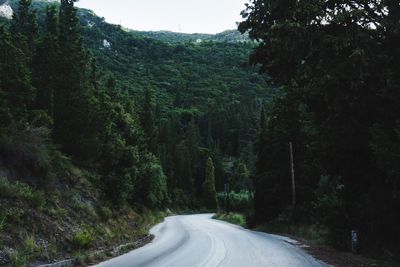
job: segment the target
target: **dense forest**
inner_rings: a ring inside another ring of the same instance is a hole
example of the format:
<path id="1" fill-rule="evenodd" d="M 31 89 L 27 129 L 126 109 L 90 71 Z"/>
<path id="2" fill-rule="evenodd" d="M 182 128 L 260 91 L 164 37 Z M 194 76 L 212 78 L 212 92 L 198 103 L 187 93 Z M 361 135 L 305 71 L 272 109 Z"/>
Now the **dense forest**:
<path id="1" fill-rule="evenodd" d="M 116 204 L 130 202 L 159 208 L 173 200 L 184 205 L 201 205 L 202 186 L 207 158 L 212 155 L 217 173 L 217 187 L 220 191 L 231 168 L 225 168 L 223 164 L 243 164 L 251 159 L 251 138 L 256 132 L 257 118 L 261 104 L 272 92 L 265 92 L 266 78 L 256 74 L 255 69 L 241 68 L 253 46 L 251 42 L 236 42 L 232 43 L 212 41 L 199 44 L 194 42 L 171 44 L 147 38 L 146 33 L 128 32 L 119 26 L 108 24 L 88 10 L 78 10 L 73 7 L 73 1 L 62 1 L 60 6 L 40 2 L 23 1 L 11 3 L 16 11 L 10 24 L 2 25 L 2 73 L 2 78 L 2 90 L 4 102 L 2 113 L 2 130 L 25 131 L 32 128 L 42 129 L 43 139 L 53 143 L 78 166 L 93 172 L 96 183 L 104 192 L 104 197 Z M 42 166 L 43 172 L 50 172 L 52 156 L 48 155 L 43 162 L 30 164 Z M 8 165 L 9 157 L 6 153 L 2 160 Z M 18 143 L 20 140 L 8 140 L 4 143 Z M 18 137 L 8 134 L 4 139 Z M 194 193 L 197 198 L 187 198 Z"/>
<path id="2" fill-rule="evenodd" d="M 251 55 L 250 63 L 260 66 L 260 72 L 269 74 L 272 84 L 281 88 L 274 100 L 265 106 L 260 116 L 260 129 L 257 145 L 256 170 L 254 174 L 255 198 L 255 223 L 260 224 L 274 222 L 280 224 L 313 224 L 331 244 L 343 249 L 349 249 L 351 229 L 359 232 L 359 248 L 361 252 L 382 255 L 387 259 L 400 256 L 398 241 L 400 233 L 398 216 L 400 209 L 399 165 L 400 139 L 399 133 L 400 81 L 400 6 L 398 0 L 367 1 L 338 1 L 334 0 L 280 1 L 253 0 L 242 13 L 244 20 L 239 26 L 240 32 L 248 32 L 251 38 L 258 41 L 258 46 Z M 292 201 L 290 157 L 289 142 L 293 142 L 296 192 L 295 206 Z"/>
<path id="3" fill-rule="evenodd" d="M 44 256 L 38 257 L 43 260 L 60 255 L 56 251 L 70 251 L 75 246 L 80 251 L 103 238 L 106 245 L 110 239 L 122 242 L 121 234 L 109 236 L 109 227 L 117 227 L 111 214 L 123 214 L 129 208 L 140 214 L 149 210 L 175 209 L 180 210 L 217 210 L 217 194 L 230 185 L 242 207 L 250 209 L 252 186 L 249 173 L 254 167 L 253 141 L 258 132 L 259 114 L 263 104 L 275 95 L 275 90 L 268 86 L 268 77 L 257 73 L 257 68 L 248 66 L 247 61 L 255 43 L 236 31 L 228 31 L 215 36 L 204 35 L 202 41 L 184 34 L 163 33 L 159 36 L 128 30 L 117 25 L 109 24 L 89 10 L 75 8 L 73 0 L 58 1 L 0 1 L 3 13 L 0 22 L 0 226 L 1 246 L 23 247 L 9 255 L 12 262 L 29 262 L 38 256 L 24 247 L 36 240 L 31 234 L 50 238 L 58 247 Z M 71 233 L 60 232 L 58 224 L 82 230 Z M 0 250 L 0 262 L 7 253 Z M 66 239 L 62 246 L 58 246 L 61 239 Z M 149 224 L 144 217 L 142 224 Z"/>

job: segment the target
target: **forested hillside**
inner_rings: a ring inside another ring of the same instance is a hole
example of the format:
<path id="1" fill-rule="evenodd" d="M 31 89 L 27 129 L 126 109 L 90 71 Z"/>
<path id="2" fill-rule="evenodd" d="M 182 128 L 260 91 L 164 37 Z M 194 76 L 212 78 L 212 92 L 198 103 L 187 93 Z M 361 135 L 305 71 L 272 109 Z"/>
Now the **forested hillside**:
<path id="1" fill-rule="evenodd" d="M 252 42 L 249 38 L 247 33 L 242 34 L 237 30 L 227 30 L 218 34 L 197 34 L 199 33 L 192 34 L 180 33 L 165 31 L 163 31 L 137 32 L 147 37 L 148 37 L 170 43 L 193 42 L 199 43 L 200 42 L 209 41 L 230 43 L 245 42 Z"/>
<path id="2" fill-rule="evenodd" d="M 78 12 L 84 31 L 84 42 L 93 54 L 102 69 L 111 72 L 116 81 L 117 90 L 126 93 L 137 110 L 146 134 L 150 139 L 150 151 L 159 158 L 168 178 L 171 194 L 179 194 L 179 197 L 173 195 L 173 199 L 178 201 L 188 193 L 201 199 L 201 190 L 204 179 L 204 168 L 208 156 L 212 155 L 216 165 L 216 181 L 217 189 L 222 191 L 224 186 L 234 171 L 234 165 L 242 164 L 253 166 L 252 143 L 258 127 L 258 114 L 262 103 L 273 95 L 273 90 L 267 87 L 266 76 L 258 75 L 256 68 L 251 68 L 246 65 L 251 49 L 255 47 L 253 42 L 224 42 L 220 36 L 229 36 L 230 31 L 216 35 L 209 41 L 200 43 L 193 43 L 186 40 L 178 41 L 175 37 L 186 35 L 171 33 L 162 37 L 151 36 L 156 39 L 148 38 L 149 33 L 127 31 L 119 26 L 107 24 L 100 18 L 85 10 Z M 147 98 L 153 102 L 146 107 L 139 103 Z M 180 203 L 185 205 L 197 199 L 191 198 Z M 238 39 L 238 32 L 233 31 L 233 35 Z M 143 119 L 144 111 L 147 117 Z"/>
<path id="3" fill-rule="evenodd" d="M 150 38 L 148 33 L 133 32 L 116 25 L 110 25 L 90 11 L 76 9 L 72 0 L 57 1 L 1 1 L 2 10 L 12 11 L 12 16 L 1 17 L 0 34 L 0 234 L 1 240 L 0 263 L 9 262 L 22 265 L 39 259 L 43 261 L 92 249 L 120 243 L 128 239 L 141 237 L 154 219 L 146 217 L 149 210 L 180 209 L 217 209 L 216 191 L 222 191 L 228 181 L 249 200 L 251 186 L 248 170 L 254 166 L 252 141 L 257 133 L 259 113 L 263 102 L 271 97 L 273 90 L 268 90 L 266 76 L 258 75 L 256 68 L 244 66 L 255 43 L 220 39 L 224 34 L 200 43 L 193 42 Z"/>
<path id="4" fill-rule="evenodd" d="M 261 114 L 260 132 L 257 144 L 257 160 L 254 178 L 255 192 L 255 223 L 274 225 L 281 229 L 313 225 L 310 234 L 346 250 L 350 250 L 351 230 L 358 230 L 358 251 L 381 256 L 386 260 L 400 259 L 399 243 L 400 231 L 398 217 L 400 209 L 399 129 L 400 85 L 400 6 L 398 0 L 369 1 L 277 1 L 253 0 L 242 14 L 244 19 L 238 28 L 243 32 L 249 32 L 250 38 L 261 41 L 249 60 L 255 65 L 261 65 L 261 72 L 269 74 L 274 84 L 282 88 L 273 101 L 264 108 Z M 289 142 L 293 143 L 296 197 L 292 200 L 292 190 Z"/>

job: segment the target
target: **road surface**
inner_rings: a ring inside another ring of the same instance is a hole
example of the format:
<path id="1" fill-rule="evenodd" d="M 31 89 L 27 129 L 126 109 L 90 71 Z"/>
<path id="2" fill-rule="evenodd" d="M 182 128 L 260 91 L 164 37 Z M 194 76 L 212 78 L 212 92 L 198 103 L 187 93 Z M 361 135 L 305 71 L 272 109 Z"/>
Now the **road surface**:
<path id="1" fill-rule="evenodd" d="M 320 267 L 326 265 L 316 260 L 301 249 L 295 246 L 294 241 L 287 238 L 248 230 L 231 224 L 211 219 L 212 214 L 203 214 L 201 215 L 173 216 L 166 218 L 164 222 L 154 227 L 150 232 L 156 236 L 153 242 L 143 247 L 121 256 L 99 264 L 95 267 L 131 267 L 142 266 L 161 267 L 165 266 L 184 267 L 205 266 L 209 267 L 218 266 L 236 267 L 279 266 L 285 267 L 302 266 Z"/>

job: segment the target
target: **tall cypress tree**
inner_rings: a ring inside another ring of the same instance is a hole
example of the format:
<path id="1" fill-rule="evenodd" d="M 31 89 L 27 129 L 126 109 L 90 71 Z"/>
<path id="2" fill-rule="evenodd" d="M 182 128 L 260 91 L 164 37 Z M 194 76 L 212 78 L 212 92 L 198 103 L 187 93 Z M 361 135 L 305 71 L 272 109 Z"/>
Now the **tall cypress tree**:
<path id="1" fill-rule="evenodd" d="M 62 0 L 59 13 L 59 32 L 58 36 L 60 57 L 58 61 L 57 69 L 58 73 L 54 95 L 54 134 L 56 142 L 62 145 L 65 152 L 69 154 L 74 155 L 80 160 L 84 159 L 90 151 L 84 149 L 84 145 L 91 139 L 88 135 L 91 130 L 91 118 L 92 114 L 91 105 L 90 84 L 86 79 L 88 58 L 83 48 L 79 22 L 74 5 L 75 0 Z"/>
<path id="2" fill-rule="evenodd" d="M 214 165 L 212 160 L 211 157 L 209 157 L 206 164 L 205 175 L 205 180 L 203 184 L 203 197 L 205 206 L 209 209 L 216 209 L 217 207 L 217 202 L 215 184 L 214 169 Z"/>
<path id="3" fill-rule="evenodd" d="M 28 67 L 27 68 L 25 57 L 21 50 L 14 46 L 12 39 L 8 31 L 2 26 L 0 26 L 0 88 L 5 101 L 4 101 L 8 108 L 5 106 L 1 109 L 8 110 L 7 114 L 3 114 L 3 116 L 7 117 L 9 122 L 12 118 L 15 121 L 25 120 L 27 114 L 26 111 L 31 104 L 34 98 L 34 89 L 31 84 L 31 76 Z"/>
<path id="4" fill-rule="evenodd" d="M 155 119 L 155 106 L 153 97 L 153 93 L 151 88 L 147 87 L 144 92 L 144 96 L 142 108 L 140 116 L 141 122 L 142 127 L 146 136 L 147 145 L 149 150 L 154 153 L 156 152 L 156 142 Z"/>
<path id="5" fill-rule="evenodd" d="M 38 31 L 38 27 L 36 17 L 36 11 L 32 9 L 32 0 L 20 0 L 19 5 L 17 11 L 13 14 L 13 18 L 11 24 L 11 31 L 15 40 L 16 46 L 21 49 L 26 58 L 28 65 L 31 65 L 35 46 L 35 40 L 37 37 Z"/>
<path id="6" fill-rule="evenodd" d="M 45 32 L 38 44 L 34 58 L 33 78 L 33 82 L 37 90 L 36 106 L 40 109 L 45 110 L 52 118 L 54 115 L 54 92 L 56 85 L 57 72 L 59 55 L 58 52 L 58 26 L 56 6 L 52 6 L 46 8 L 46 25 Z"/>

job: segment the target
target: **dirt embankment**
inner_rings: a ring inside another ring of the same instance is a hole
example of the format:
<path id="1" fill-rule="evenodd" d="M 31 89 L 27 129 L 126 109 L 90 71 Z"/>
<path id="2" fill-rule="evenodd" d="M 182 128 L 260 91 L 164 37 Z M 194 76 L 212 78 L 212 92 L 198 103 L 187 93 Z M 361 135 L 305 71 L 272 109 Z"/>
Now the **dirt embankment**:
<path id="1" fill-rule="evenodd" d="M 70 169 L 63 178 L 58 178 L 57 182 L 44 189 L 39 189 L 34 185 L 1 176 L 0 181 L 0 266 L 34 266 L 69 259 L 73 259 L 78 264 L 84 265 L 91 262 L 96 262 L 105 258 L 115 256 L 128 250 L 142 246 L 152 239 L 148 234 L 149 227 L 163 219 L 164 213 L 141 210 L 140 214 L 128 208 L 115 210 L 101 201 L 99 194 L 79 169 Z"/>

